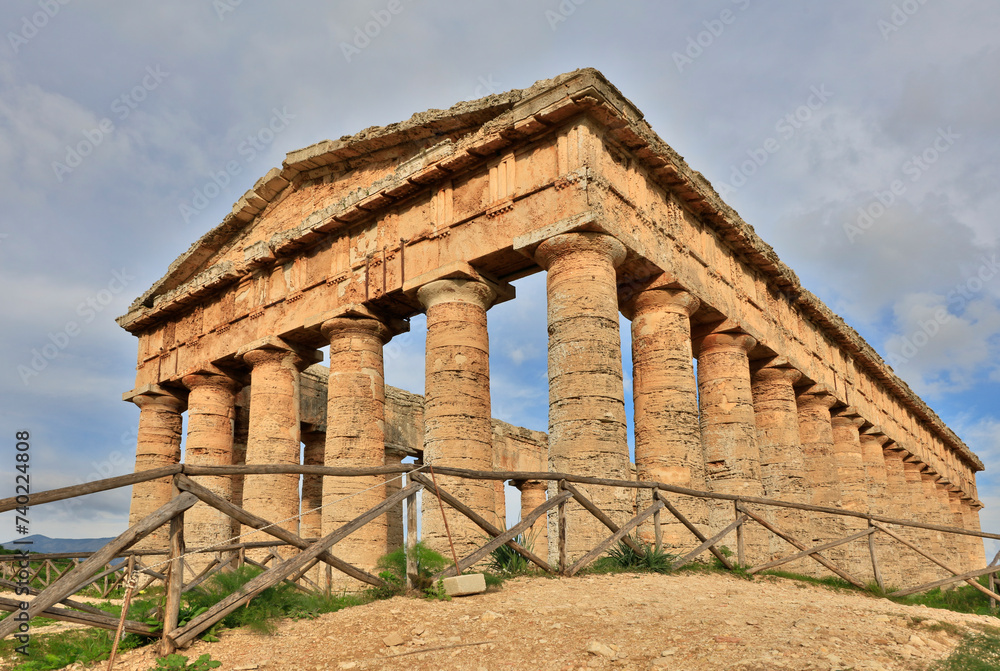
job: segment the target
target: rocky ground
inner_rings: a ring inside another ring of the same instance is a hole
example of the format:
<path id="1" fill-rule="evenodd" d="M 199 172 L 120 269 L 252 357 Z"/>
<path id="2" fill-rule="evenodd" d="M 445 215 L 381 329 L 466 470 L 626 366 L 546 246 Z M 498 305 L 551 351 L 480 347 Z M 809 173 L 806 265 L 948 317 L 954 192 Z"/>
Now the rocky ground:
<path id="1" fill-rule="evenodd" d="M 768 576 L 748 581 L 722 574 L 684 574 L 670 576 L 621 574 L 570 578 L 517 578 L 495 592 L 445 602 L 399 597 L 304 620 L 280 622 L 276 635 L 267 636 L 240 630 L 223 632 L 219 643 L 198 642 L 183 653 L 193 659 L 206 652 L 222 663 L 221 670 L 302 670 L 377 669 L 381 670 L 610 669 L 671 669 L 676 671 L 889 670 L 921 670 L 952 651 L 965 633 L 1000 624 L 999 619 L 896 604 L 885 600 Z M 146 671 L 156 666 L 151 649 L 127 652 L 114 667 L 123 671 Z"/>

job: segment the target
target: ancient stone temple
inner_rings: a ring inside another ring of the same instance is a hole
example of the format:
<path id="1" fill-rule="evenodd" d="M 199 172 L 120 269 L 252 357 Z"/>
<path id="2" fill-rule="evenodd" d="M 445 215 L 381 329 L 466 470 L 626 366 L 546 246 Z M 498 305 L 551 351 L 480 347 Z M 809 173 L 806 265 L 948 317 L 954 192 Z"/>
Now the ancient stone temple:
<path id="1" fill-rule="evenodd" d="M 136 470 L 178 462 L 183 412 L 188 412 L 184 460 L 190 464 L 319 464 L 360 467 L 397 463 L 408 454 L 434 464 L 481 470 L 541 470 L 658 482 L 701 490 L 784 499 L 978 530 L 977 457 L 850 327 L 824 305 L 693 169 L 652 131 L 639 111 L 595 70 L 580 70 L 515 91 L 420 114 L 402 122 L 296 150 L 249 189 L 220 224 L 201 238 L 118 321 L 139 339 L 136 387 L 124 397 L 140 407 Z M 547 277 L 549 422 L 547 435 L 491 422 L 489 309 L 516 296 L 511 281 L 540 271 Z M 209 489 L 308 538 L 325 534 L 386 497 L 385 479 L 256 475 L 196 478 Z M 421 311 L 427 318 L 426 375 L 423 398 L 385 387 L 389 343 Z M 337 545 L 338 554 L 366 568 L 402 538 L 399 517 L 390 515 Z M 918 530 L 911 537 L 962 567 L 985 564 L 980 539 Z M 776 523 L 814 542 L 849 533 L 863 518 L 823 519 L 781 511 L 768 513 Z M 503 485 L 444 477 L 441 484 L 486 518 L 503 517 Z M 202 505 L 186 515 L 188 547 L 238 534 L 230 520 Z M 634 397 L 634 463 L 628 445 L 618 313 L 631 320 Z M 580 486 L 614 520 L 630 518 L 649 493 Z M 681 497 L 675 504 L 700 527 L 718 530 L 733 520 L 733 505 Z M 571 553 L 588 549 L 608 532 L 575 503 L 567 513 Z M 135 486 L 131 517 L 138 519 L 170 497 L 170 484 Z M 436 499 L 423 493 L 423 539 L 441 548 L 443 531 Z M 748 532 L 747 552 L 765 558 L 789 548 L 776 538 Z M 482 542 L 482 532 L 455 516 L 451 531 L 460 552 Z M 543 482 L 516 482 L 527 510 L 546 500 Z M 684 528 L 663 518 L 665 543 L 692 546 Z M 830 554 L 850 564 L 861 562 L 842 546 Z M 891 550 L 905 574 L 906 550 Z M 295 517 L 324 503 L 321 512 Z"/>

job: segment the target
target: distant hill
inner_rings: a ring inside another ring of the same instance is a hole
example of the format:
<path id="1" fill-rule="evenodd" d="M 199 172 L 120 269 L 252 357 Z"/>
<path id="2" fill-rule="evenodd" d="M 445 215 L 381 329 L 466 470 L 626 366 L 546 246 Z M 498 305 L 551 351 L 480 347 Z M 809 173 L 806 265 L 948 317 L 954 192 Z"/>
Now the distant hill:
<path id="1" fill-rule="evenodd" d="M 98 550 L 114 538 L 114 537 L 83 539 L 50 538 L 43 535 L 32 535 L 17 539 L 19 541 L 32 541 L 31 545 L 25 544 L 14 545 L 12 540 L 1 544 L 5 550 L 25 549 L 30 552 L 45 553 L 84 552 L 92 552 Z"/>

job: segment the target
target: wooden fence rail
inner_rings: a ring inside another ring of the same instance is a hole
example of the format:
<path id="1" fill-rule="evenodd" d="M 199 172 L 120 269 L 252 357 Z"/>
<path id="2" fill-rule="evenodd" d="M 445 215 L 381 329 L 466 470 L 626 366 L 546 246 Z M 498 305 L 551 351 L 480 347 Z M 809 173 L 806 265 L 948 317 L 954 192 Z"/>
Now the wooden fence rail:
<path id="1" fill-rule="evenodd" d="M 671 514 L 699 544 L 672 562 L 676 569 L 710 551 L 723 566 L 731 570 L 740 567 L 751 575 L 807 557 L 826 569 L 860 588 L 866 584 L 822 553 L 830 549 L 861 540 L 866 541 L 876 582 L 885 588 L 874 537 L 880 533 L 952 575 L 946 578 L 892 593 L 901 596 L 963 581 L 989 596 L 994 607 L 1000 598 L 996 590 L 996 574 L 1000 572 L 1000 552 L 986 568 L 961 573 L 886 526 L 891 525 L 980 538 L 1000 539 L 996 534 L 786 501 L 703 492 L 654 482 L 637 482 L 544 472 L 491 472 L 435 467 L 436 474 L 479 480 L 537 480 L 558 482 L 558 491 L 507 531 L 492 525 L 463 502 L 409 465 L 361 469 L 285 465 L 200 467 L 177 465 L 30 495 L 29 505 L 37 505 L 167 477 L 172 479 L 174 496 L 164 505 L 94 553 L 29 555 L 36 567 L 23 569 L 20 555 L 0 556 L 0 587 L 11 587 L 34 579 L 46 588 L 32 589 L 28 617 L 42 616 L 113 629 L 120 623 L 98 610 L 69 597 L 102 579 L 101 595 L 106 595 L 124 583 L 128 565 L 110 562 L 127 556 L 137 572 L 147 576 L 146 586 L 161 579 L 166 591 L 159 629 L 126 620 L 125 631 L 147 636 L 160 636 L 163 654 L 185 646 L 217 622 L 270 587 L 287 580 L 302 590 L 307 571 L 318 564 L 341 572 L 367 585 L 384 586 L 383 580 L 331 553 L 335 544 L 405 500 L 407 513 L 407 585 L 412 583 L 417 535 L 416 495 L 421 489 L 432 491 L 454 511 L 468 518 L 490 537 L 486 543 L 435 576 L 435 580 L 472 567 L 504 544 L 546 572 L 573 576 L 621 540 L 642 556 L 646 548 L 628 535 L 651 517 L 655 524 L 654 548 L 662 549 L 660 514 Z M 222 498 L 195 482 L 190 476 L 289 473 L 344 477 L 406 474 L 407 484 L 377 505 L 320 539 L 305 539 Z M 186 549 L 183 520 L 185 511 L 201 501 L 246 526 L 274 536 L 274 541 L 222 544 L 209 548 Z M 234 561 L 218 554 L 237 550 L 240 560 L 262 567 L 263 572 L 205 612 L 179 627 L 178 620 L 182 594 L 232 566 Z M 865 519 L 868 528 L 811 547 L 759 513 L 762 506 Z M 619 525 L 573 484 L 651 490 L 648 507 Z M 735 520 L 709 538 L 679 511 L 666 494 L 732 502 Z M 609 535 L 569 563 L 566 506 L 572 500 L 608 529 Z M 745 528 L 752 523 L 787 542 L 796 552 L 750 567 L 746 565 Z M 515 540 L 551 510 L 557 522 L 557 567 Z M 162 550 L 134 550 L 132 546 L 163 525 L 169 525 L 169 547 Z M 212 560 L 192 579 L 184 583 L 185 556 L 194 552 L 214 553 Z M 734 564 L 721 550 L 722 540 L 735 533 L 738 563 Z M 247 548 L 269 548 L 270 556 L 261 563 L 244 557 Z M 12 634 L 18 625 L 12 617 L 0 621 L 0 639 Z M 18 610 L 19 602 L 0 598 L 0 611 Z M 15 499 L 0 500 L 0 513 L 18 506 Z M 286 559 L 276 551 L 280 546 L 298 551 Z M 152 556 L 164 559 L 144 565 L 140 559 Z M 974 579 L 989 574 L 989 588 Z M 68 559 L 72 565 L 59 567 L 54 561 Z"/>

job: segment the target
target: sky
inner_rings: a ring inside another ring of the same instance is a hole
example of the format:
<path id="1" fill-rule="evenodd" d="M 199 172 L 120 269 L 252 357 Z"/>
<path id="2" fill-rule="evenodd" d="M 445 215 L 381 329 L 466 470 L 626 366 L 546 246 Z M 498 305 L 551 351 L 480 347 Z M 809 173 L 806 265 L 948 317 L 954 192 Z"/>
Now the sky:
<path id="1" fill-rule="evenodd" d="M 845 0 L 836 3 L 764 2 L 757 0 L 678 2 L 576 0 L 425 2 L 410 0 L 268 3 L 233 0 L 136 1 L 6 0 L 0 7 L 0 425 L 0 497 L 13 494 L 16 432 L 29 431 L 31 488 L 35 491 L 132 472 L 139 409 L 120 400 L 133 386 L 137 341 L 113 322 L 189 245 L 222 220 L 234 202 L 289 151 L 493 93 L 521 87 L 581 67 L 596 67 L 637 106 L 657 133 L 703 174 L 809 288 L 852 325 L 979 455 L 988 469 L 978 477 L 983 527 L 1000 532 L 1000 241 L 1000 50 L 1000 6 L 987 0 Z M 494 415 L 511 423 L 546 430 L 544 276 L 539 274 L 517 281 L 518 298 L 489 311 Z M 65 537 L 116 536 L 127 524 L 128 489 L 31 510 L 31 533 Z M 418 316 L 386 362 L 387 383 L 423 392 L 423 319 Z M 13 515 L 0 515 L 0 541 L 15 536 Z M 630 390 L 627 322 L 622 318 L 627 394 Z"/>

